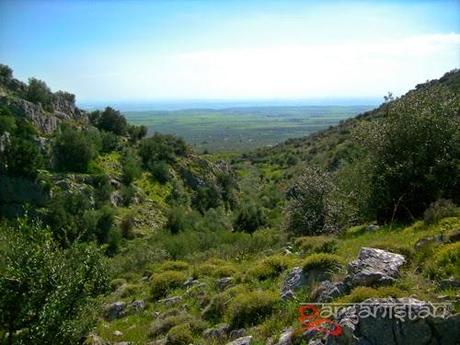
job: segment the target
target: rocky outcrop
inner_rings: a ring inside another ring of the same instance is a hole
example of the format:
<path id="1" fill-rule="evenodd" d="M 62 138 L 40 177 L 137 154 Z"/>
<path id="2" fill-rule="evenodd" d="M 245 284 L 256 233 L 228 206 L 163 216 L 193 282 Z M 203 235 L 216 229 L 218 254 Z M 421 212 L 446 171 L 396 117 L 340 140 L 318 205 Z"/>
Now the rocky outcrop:
<path id="1" fill-rule="evenodd" d="M 55 96 L 53 102 L 54 112 L 46 112 L 41 105 L 30 102 L 21 98 L 5 96 L 0 96 L 0 106 L 8 107 L 16 115 L 29 119 L 35 127 L 45 134 L 49 134 L 56 130 L 61 122 L 64 120 L 73 120 L 86 123 L 88 122 L 88 116 L 85 112 L 76 107 L 74 103 L 59 96 Z"/>
<path id="2" fill-rule="evenodd" d="M 286 300 L 291 299 L 295 297 L 294 291 L 306 285 L 307 283 L 307 278 L 304 273 L 301 267 L 294 267 L 288 274 L 283 283 L 282 286 L 280 295 L 281 299 Z"/>
<path id="3" fill-rule="evenodd" d="M 362 286 L 383 285 L 393 283 L 399 276 L 400 267 L 406 262 L 404 256 L 379 249 L 374 248 L 362 247 L 358 256 L 358 259 L 350 263 L 348 269 L 350 281 L 352 286 Z"/>
<path id="4" fill-rule="evenodd" d="M 447 310 L 444 318 L 438 309 L 439 314 L 433 315 L 433 306 L 426 302 L 411 298 L 384 298 L 380 299 L 369 299 L 346 309 L 335 321 L 344 328 L 341 336 L 329 336 L 321 342 L 333 345 L 359 345 L 363 344 L 370 345 L 429 345 L 434 344 L 453 345 L 457 344 L 460 337 L 460 315 L 453 315 Z M 376 313 L 376 317 L 370 316 L 367 311 L 368 306 L 378 307 Z M 431 313 L 423 312 L 430 309 Z M 309 344 L 313 344 L 312 340 Z"/>

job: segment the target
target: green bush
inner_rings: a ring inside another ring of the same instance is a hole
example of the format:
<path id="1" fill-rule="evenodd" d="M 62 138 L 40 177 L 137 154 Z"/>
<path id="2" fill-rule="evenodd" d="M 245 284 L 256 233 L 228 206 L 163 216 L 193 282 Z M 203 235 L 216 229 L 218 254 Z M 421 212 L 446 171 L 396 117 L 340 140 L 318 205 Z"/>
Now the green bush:
<path id="1" fill-rule="evenodd" d="M 455 243 L 445 245 L 438 249 L 433 258 L 427 264 L 425 271 L 431 279 L 443 279 L 452 277 L 457 280 L 460 280 L 460 241 Z"/>
<path id="2" fill-rule="evenodd" d="M 14 228 L 0 227 L 0 245 L 2 249 L 2 274 L 0 278 L 0 335 L 9 332 L 9 343 L 13 343 L 13 336 L 20 344 L 48 344 L 51 338 L 54 344 L 77 344 L 94 327 L 96 320 L 97 302 L 96 297 L 108 289 L 107 273 L 102 256 L 96 246 L 74 245 L 67 249 L 63 249 L 53 241 L 49 230 L 40 225 L 20 220 L 18 226 Z"/>
<path id="3" fill-rule="evenodd" d="M 53 152 L 55 165 L 57 170 L 62 171 L 78 172 L 83 173 L 88 171 L 89 162 L 95 157 L 96 153 L 94 144 L 85 133 L 69 127 L 64 127 L 56 137 L 53 147 Z"/>
<path id="4" fill-rule="evenodd" d="M 231 327 L 238 328 L 245 327 L 258 324 L 266 317 L 272 314 L 276 307 L 279 300 L 276 293 L 269 291 L 254 291 L 238 295 L 230 302 L 226 315 Z"/>
<path id="5" fill-rule="evenodd" d="M 190 267 L 190 266 L 187 262 L 179 260 L 167 260 L 160 264 L 156 270 L 156 271 L 160 272 L 165 271 L 188 271 Z"/>
<path id="6" fill-rule="evenodd" d="M 304 172 L 294 183 L 288 192 L 287 219 L 287 228 L 289 232 L 298 235 L 317 235 L 325 233 L 333 233 L 342 230 L 348 220 L 344 218 L 344 204 L 338 197 L 339 193 L 330 175 L 315 168 L 307 168 Z"/>
<path id="7" fill-rule="evenodd" d="M 258 205 L 251 201 L 247 201 L 242 203 L 242 204 L 236 212 L 236 216 L 233 224 L 235 229 L 239 231 L 244 231 L 249 233 L 253 233 L 260 227 L 264 226 L 267 222 L 265 214 L 262 208 Z"/>
<path id="8" fill-rule="evenodd" d="M 167 293 L 169 291 L 176 288 L 181 287 L 187 278 L 187 276 L 185 273 L 176 271 L 165 271 L 165 272 L 153 274 L 151 284 L 151 293 L 154 299 L 157 299 L 165 296 Z"/>
<path id="9" fill-rule="evenodd" d="M 300 237 L 295 240 L 295 245 L 301 252 L 306 253 L 334 253 L 337 249 L 337 240 L 331 237 L 327 236 L 308 236 L 306 237 Z"/>
<path id="10" fill-rule="evenodd" d="M 284 256 L 280 255 L 274 255 L 276 256 L 271 256 L 253 264 L 249 269 L 247 273 L 251 277 L 261 280 L 269 279 L 270 278 L 274 278 L 280 275 L 284 271 L 288 268 L 289 262 L 288 258 Z"/>
<path id="11" fill-rule="evenodd" d="M 122 176 L 123 182 L 127 185 L 131 184 L 134 180 L 140 177 L 142 172 L 140 160 L 135 150 L 128 149 L 123 152 L 120 163 L 122 167 Z"/>
<path id="12" fill-rule="evenodd" d="M 327 253 L 317 253 L 311 255 L 306 258 L 303 264 L 303 271 L 308 272 L 313 270 L 318 271 L 334 271 L 341 267 L 343 263 L 343 259 L 336 255 Z"/>
<path id="13" fill-rule="evenodd" d="M 100 113 L 97 120 L 96 127 L 107 132 L 111 132 L 117 135 L 124 135 L 127 130 L 127 122 L 124 116 L 118 111 L 110 107 L 106 107 L 104 111 Z"/>
<path id="14" fill-rule="evenodd" d="M 163 184 L 169 181 L 171 178 L 170 166 L 164 161 L 157 161 L 159 162 L 154 162 L 149 164 L 148 169 L 149 170 L 151 174 L 153 179 Z"/>
<path id="15" fill-rule="evenodd" d="M 102 131 L 100 132 L 101 142 L 101 152 L 106 153 L 110 153 L 110 152 L 118 150 L 120 147 L 120 141 L 119 137 L 115 134 L 111 132 Z"/>
<path id="16" fill-rule="evenodd" d="M 13 71 L 9 66 L 4 64 L 0 64 L 0 77 L 2 77 L 8 79 L 12 79 L 13 77 Z"/>
<path id="17" fill-rule="evenodd" d="M 141 140 L 139 146 L 139 155 L 145 168 L 147 169 L 155 163 L 161 161 L 168 163 L 172 163 L 175 162 L 177 156 L 185 156 L 188 151 L 187 147 L 184 141 L 181 139 L 171 135 L 164 135 L 156 133 L 152 137 Z"/>
<path id="18" fill-rule="evenodd" d="M 41 104 L 44 109 L 48 111 L 53 111 L 52 100 L 53 102 L 53 95 L 51 91 L 44 81 L 39 80 L 35 78 L 30 78 L 29 81 L 26 97 L 28 101 L 37 104 Z"/>
<path id="19" fill-rule="evenodd" d="M 178 325 L 171 328 L 168 333 L 167 336 L 166 341 L 166 345 L 188 345 L 192 343 L 193 343 L 193 336 L 189 325 L 185 324 L 181 324 L 183 325 Z"/>
<path id="20" fill-rule="evenodd" d="M 360 204 L 367 205 L 369 218 L 384 222 L 396 220 L 405 221 L 421 217 L 428 205 L 440 198 L 450 199 L 456 202 L 460 201 L 460 166 L 458 162 L 460 155 L 460 120 L 457 111 L 460 101 L 458 96 L 442 86 L 420 89 L 418 93 L 409 93 L 403 98 L 387 104 L 384 109 L 386 116 L 380 121 L 363 121 L 354 134 L 358 144 L 365 151 L 369 163 L 362 176 L 365 180 L 369 176 L 369 188 L 368 199 Z"/>
<path id="21" fill-rule="evenodd" d="M 434 224 L 438 223 L 441 219 L 452 216 L 456 215 L 456 207 L 454 203 L 449 200 L 441 199 L 434 202 L 425 210 L 424 215 L 424 222 L 427 224 Z"/>

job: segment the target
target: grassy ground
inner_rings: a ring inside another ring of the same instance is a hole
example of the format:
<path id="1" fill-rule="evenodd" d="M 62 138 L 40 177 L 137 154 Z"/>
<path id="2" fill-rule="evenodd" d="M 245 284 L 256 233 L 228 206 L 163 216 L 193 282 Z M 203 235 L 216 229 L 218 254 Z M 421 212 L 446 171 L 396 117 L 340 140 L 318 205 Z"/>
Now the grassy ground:
<path id="1" fill-rule="evenodd" d="M 324 265 L 324 258 L 344 263 L 331 279 L 338 279 L 344 276 L 347 263 L 356 258 L 361 247 L 376 247 L 403 254 L 408 260 L 402 271 L 400 280 L 392 286 L 381 288 L 358 288 L 338 300 L 345 302 L 358 302 L 369 297 L 408 296 L 436 302 L 443 296 L 455 297 L 460 291 L 452 289 L 441 290 L 437 281 L 451 273 L 443 274 L 448 265 L 439 254 L 448 251 L 451 256 L 458 255 L 460 249 L 453 244 L 433 244 L 415 250 L 415 244 L 421 239 L 442 235 L 446 238 L 452 233 L 460 229 L 460 217 L 449 217 L 429 226 L 420 220 L 409 226 L 386 226 L 370 232 L 365 225 L 351 228 L 339 237 L 304 237 L 295 241 L 290 240 L 276 229 L 259 230 L 252 236 L 242 233 L 216 232 L 210 241 L 199 243 L 204 236 L 198 232 L 187 233 L 174 236 L 160 232 L 148 239 L 141 239 L 145 247 L 137 247 L 134 239 L 128 252 L 113 259 L 113 265 L 123 268 L 123 262 L 147 248 L 156 253 L 149 262 L 133 261 L 134 265 L 117 272 L 117 279 L 113 281 L 113 292 L 105 298 L 106 303 L 122 300 L 129 303 L 137 299 L 144 299 L 148 305 L 145 310 L 111 322 L 101 320 L 96 332 L 105 339 L 112 341 L 131 341 L 137 344 L 144 344 L 155 339 L 180 335 L 196 344 L 214 344 L 209 340 L 204 340 L 201 335 L 204 329 L 225 322 L 237 328 L 244 327 L 250 335 L 254 336 L 255 344 L 265 344 L 266 339 L 279 333 L 288 326 L 297 326 L 297 310 L 299 303 L 310 301 L 310 294 L 318 283 L 313 283 L 297 294 L 298 300 L 284 302 L 279 299 L 280 286 L 289 269 L 295 266 L 303 266 L 307 261 L 309 267 Z M 173 243 L 181 243 L 183 254 L 180 260 L 171 260 Z M 228 276 L 234 278 L 231 284 L 225 291 L 218 288 L 217 279 Z M 181 296 L 181 300 L 176 304 L 166 304 L 159 301 L 164 297 Z M 195 277 L 200 283 L 188 288 L 181 285 L 189 277 Z M 122 331 L 122 336 L 113 335 L 115 331 Z M 438 276 L 433 276 L 430 270 L 438 272 Z"/>

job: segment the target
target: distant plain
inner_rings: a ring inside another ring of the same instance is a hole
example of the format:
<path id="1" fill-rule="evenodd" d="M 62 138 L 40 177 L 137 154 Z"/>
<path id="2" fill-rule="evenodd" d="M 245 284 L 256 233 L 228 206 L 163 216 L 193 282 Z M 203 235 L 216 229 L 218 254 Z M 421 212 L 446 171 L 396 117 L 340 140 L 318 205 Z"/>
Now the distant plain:
<path id="1" fill-rule="evenodd" d="M 200 151 L 219 152 L 242 152 L 261 147 L 274 145 L 290 138 L 302 137 L 336 124 L 343 120 L 357 115 L 373 108 L 373 105 L 352 105 L 340 106 L 321 105 L 317 106 L 274 106 L 244 107 L 220 109 L 196 109 L 165 111 L 154 110 L 150 111 L 125 111 L 124 114 L 130 123 L 147 126 L 149 135 L 158 132 L 166 134 L 174 134 L 180 136 L 196 149 Z"/>

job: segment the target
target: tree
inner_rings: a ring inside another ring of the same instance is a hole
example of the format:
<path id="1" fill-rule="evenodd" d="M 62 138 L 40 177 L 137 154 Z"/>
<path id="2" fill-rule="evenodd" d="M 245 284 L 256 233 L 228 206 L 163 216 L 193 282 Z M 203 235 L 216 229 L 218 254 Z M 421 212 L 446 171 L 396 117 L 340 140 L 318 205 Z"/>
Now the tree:
<path id="1" fill-rule="evenodd" d="M 345 221 L 342 219 L 343 211 L 343 205 L 337 195 L 339 194 L 331 176 L 329 174 L 318 169 L 309 167 L 297 179 L 288 191 L 287 220 L 287 228 L 291 233 L 299 235 L 315 235 L 323 233 L 328 233 L 340 231 Z"/>
<path id="2" fill-rule="evenodd" d="M 266 225 L 266 217 L 262 207 L 258 205 L 252 201 L 245 201 L 238 210 L 234 223 L 234 228 L 239 231 L 243 231 L 245 232 L 252 233 L 262 226 Z"/>
<path id="3" fill-rule="evenodd" d="M 149 168 L 154 162 L 163 161 L 167 163 L 171 163 L 175 162 L 177 156 L 185 156 L 188 151 L 186 144 L 183 140 L 172 135 L 163 135 L 156 132 L 153 137 L 141 140 L 139 147 L 139 154 L 142 160 L 144 167 Z"/>
<path id="4" fill-rule="evenodd" d="M 0 64 L 0 77 L 2 77 L 8 79 L 8 80 L 13 78 L 13 71 L 8 65 Z"/>
<path id="5" fill-rule="evenodd" d="M 50 232 L 39 224 L 21 220 L 17 228 L 0 227 L 0 241 L 3 245 L 2 257 L 3 269 L 0 278 L 0 328 L 8 333 L 8 343 L 47 344 L 72 344 L 79 343 L 82 337 L 88 333 L 96 320 L 94 311 L 95 296 L 108 290 L 107 272 L 101 253 L 95 246 L 77 245 L 65 250 L 59 248 L 52 239 Z"/>
<path id="6" fill-rule="evenodd" d="M 362 203 L 368 206 L 367 212 L 369 216 L 381 222 L 410 220 L 422 216 L 425 209 L 433 202 L 441 198 L 460 201 L 460 121 L 458 114 L 460 99 L 442 87 L 433 88 L 429 90 L 422 90 L 417 93 L 409 94 L 404 98 L 387 104 L 387 116 L 380 121 L 363 123 L 355 132 L 355 140 L 365 151 L 369 164 L 364 173 L 370 175 L 368 199 Z"/>
<path id="7" fill-rule="evenodd" d="M 93 141 L 88 139 L 85 133 L 69 127 L 63 127 L 55 140 L 53 147 L 53 152 L 55 165 L 57 170 L 62 171 L 80 172 L 81 173 L 87 172 L 89 162 L 95 157 L 96 153 Z"/>
<path id="8" fill-rule="evenodd" d="M 124 135 L 126 132 L 128 124 L 124 116 L 118 111 L 110 107 L 106 107 L 104 111 L 99 114 L 97 121 L 97 126 L 100 130 L 104 130 L 119 135 Z"/>
<path id="9" fill-rule="evenodd" d="M 53 99 L 53 95 L 51 91 L 45 82 L 41 80 L 34 78 L 30 78 L 29 81 L 26 98 L 27 100 L 36 104 L 41 104 L 44 109 L 48 111 L 53 111 L 52 101 Z"/>

